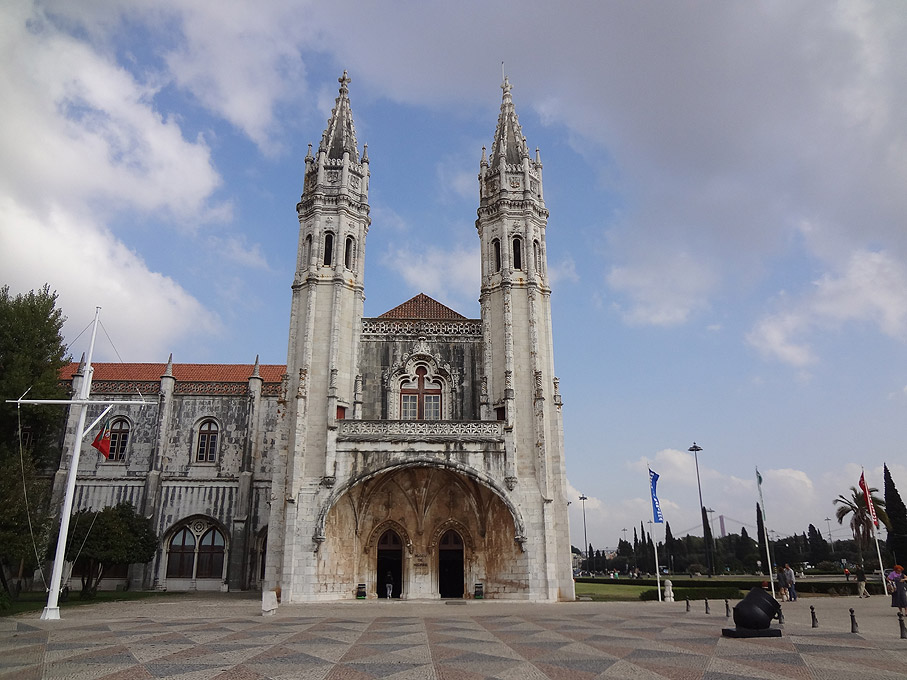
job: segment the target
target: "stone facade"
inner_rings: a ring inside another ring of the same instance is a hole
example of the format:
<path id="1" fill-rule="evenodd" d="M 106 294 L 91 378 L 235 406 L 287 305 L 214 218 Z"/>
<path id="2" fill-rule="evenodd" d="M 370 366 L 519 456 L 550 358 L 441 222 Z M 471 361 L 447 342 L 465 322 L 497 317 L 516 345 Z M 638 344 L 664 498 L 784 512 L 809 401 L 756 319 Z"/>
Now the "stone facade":
<path id="1" fill-rule="evenodd" d="M 477 229 L 482 252 L 481 319 L 468 319 L 422 294 L 375 318 L 363 318 L 365 243 L 370 224 L 368 149 L 358 150 L 345 72 L 336 104 L 316 152 L 309 145 L 302 196 L 296 207 L 300 228 L 292 297 L 287 366 L 201 366 L 168 363 L 95 366 L 93 394 L 134 394 L 136 385 L 156 398 L 156 406 L 115 409 L 112 416 L 130 431 L 123 462 L 85 454 L 80 465 L 77 507 L 95 507 L 128 499 L 154 520 L 162 540 L 159 555 L 137 577 L 147 588 L 279 588 L 285 602 L 392 596 L 404 598 L 475 597 L 548 601 L 573 599 L 560 395 L 554 369 L 545 243 L 546 218 L 539 153 L 530 158 L 505 78 L 501 111 L 491 152 L 481 151 Z M 82 377 L 76 365 L 65 376 L 77 388 Z"/>

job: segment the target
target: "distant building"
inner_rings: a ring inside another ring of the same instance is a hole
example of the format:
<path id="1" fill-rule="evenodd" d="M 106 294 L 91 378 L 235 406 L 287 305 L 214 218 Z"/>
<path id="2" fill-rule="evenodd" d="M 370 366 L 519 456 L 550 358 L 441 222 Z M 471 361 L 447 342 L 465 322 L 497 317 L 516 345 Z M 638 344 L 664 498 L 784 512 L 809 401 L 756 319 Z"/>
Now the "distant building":
<path id="1" fill-rule="evenodd" d="M 505 78 L 502 104 L 491 152 L 481 151 L 477 229 L 481 247 L 481 319 L 469 319 L 422 294 L 375 318 L 363 318 L 365 245 L 369 224 L 367 147 L 359 152 L 344 72 L 336 104 L 317 150 L 306 155 L 304 187 L 297 211 L 300 226 L 297 264 L 293 282 L 287 365 L 95 364 L 93 395 L 151 395 L 157 403 L 149 407 L 125 406 L 112 411 L 112 449 L 109 461 L 84 444 L 75 507 L 100 507 L 127 499 L 153 520 L 162 542 L 157 558 L 131 575 L 144 586 L 172 589 L 281 588 L 283 601 L 353 599 L 360 588 L 369 596 L 414 598 L 472 597 L 480 587 L 485 597 L 545 601 L 573 598 L 560 393 L 554 372 L 541 161 L 528 151 Z M 82 376 L 74 363 L 63 375 L 77 389 Z M 54 486 L 62 494 L 65 460 Z M 70 442 L 76 425 L 73 411 L 66 433 Z"/>

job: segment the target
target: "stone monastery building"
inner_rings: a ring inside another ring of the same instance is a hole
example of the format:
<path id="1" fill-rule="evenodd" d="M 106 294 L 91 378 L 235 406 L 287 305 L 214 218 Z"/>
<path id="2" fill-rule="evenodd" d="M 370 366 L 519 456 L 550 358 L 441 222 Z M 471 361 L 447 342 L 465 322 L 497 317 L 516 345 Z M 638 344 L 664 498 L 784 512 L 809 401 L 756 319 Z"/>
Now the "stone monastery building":
<path id="1" fill-rule="evenodd" d="M 368 195 L 370 169 L 367 146 L 359 152 L 344 72 L 336 104 L 316 151 L 309 145 L 301 200 L 296 207 L 299 224 L 298 256 L 293 281 L 287 365 L 95 364 L 91 394 L 133 399 L 137 391 L 157 402 L 144 408 L 126 405 L 112 411 L 112 451 L 108 461 L 84 443 L 74 507 L 95 509 L 126 500 L 152 519 L 161 540 L 158 554 L 148 565 L 134 565 L 129 572 L 133 587 L 170 589 L 281 589 L 282 600 L 294 602 L 370 597 L 441 598 L 483 597 L 537 601 L 573 600 L 561 402 L 554 370 L 542 168 L 538 152 L 530 155 L 505 78 L 501 109 L 490 153 L 481 150 L 476 228 L 481 247 L 481 319 L 469 319 L 422 294 L 375 318 L 363 318 L 365 242 L 370 226 Z M 73 363 L 63 376 L 78 391 L 85 368 Z M 71 411 L 64 450 L 69 450 L 78 417 Z M 67 455 L 54 482 L 57 495 L 62 494 Z"/>

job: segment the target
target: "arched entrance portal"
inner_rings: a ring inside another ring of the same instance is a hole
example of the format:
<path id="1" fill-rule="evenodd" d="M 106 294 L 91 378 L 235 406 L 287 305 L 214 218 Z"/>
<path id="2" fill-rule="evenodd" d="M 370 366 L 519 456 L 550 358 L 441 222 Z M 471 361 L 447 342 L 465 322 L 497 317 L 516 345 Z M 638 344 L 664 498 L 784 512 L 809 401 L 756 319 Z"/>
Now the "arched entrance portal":
<path id="1" fill-rule="evenodd" d="M 438 546 L 438 555 L 439 593 L 441 598 L 462 598 L 464 594 L 464 553 L 462 537 L 455 531 L 451 529 L 444 533 Z"/>
<path id="2" fill-rule="evenodd" d="M 377 550 L 377 573 L 376 577 L 377 589 L 378 598 L 388 598 L 388 585 L 390 585 L 390 597 L 399 598 L 402 590 L 402 580 L 403 546 L 399 536 L 394 530 L 386 530 L 378 541 Z"/>

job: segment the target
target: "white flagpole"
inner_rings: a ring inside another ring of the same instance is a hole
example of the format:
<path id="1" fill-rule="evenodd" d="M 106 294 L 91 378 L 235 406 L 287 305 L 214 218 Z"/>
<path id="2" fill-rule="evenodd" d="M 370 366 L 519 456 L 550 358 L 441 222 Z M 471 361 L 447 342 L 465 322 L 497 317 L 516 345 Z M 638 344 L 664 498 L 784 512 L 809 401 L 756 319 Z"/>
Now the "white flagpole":
<path id="1" fill-rule="evenodd" d="M 771 589 L 772 597 L 775 598 L 774 577 L 774 572 L 771 559 L 769 537 L 767 528 L 765 508 L 761 485 L 761 475 L 759 474 L 758 467 L 756 467 L 757 485 L 760 502 L 760 510 L 762 515 L 764 540 L 766 548 L 766 561 Z"/>
<path id="2" fill-rule="evenodd" d="M 91 363 L 96 336 L 100 307 L 97 307 L 93 327 L 92 334 L 78 399 L 60 400 L 25 399 L 7 400 L 7 403 L 26 404 L 54 404 L 74 406 L 78 405 L 80 409 L 77 431 L 73 443 L 64 496 L 64 501 L 60 519 L 61 523 L 48 597 L 47 605 L 41 615 L 41 620 L 59 620 L 58 598 L 62 580 L 62 575 L 65 558 L 65 547 L 68 536 L 69 520 L 71 515 L 81 447 L 86 431 L 90 431 L 111 409 L 114 405 L 146 405 L 150 403 L 144 400 L 89 400 L 93 371 Z M 85 424 L 87 409 L 90 404 L 109 404 L 102 414 L 86 429 Z"/>
<path id="3" fill-rule="evenodd" d="M 653 544 L 655 559 L 655 568 L 657 585 L 658 601 L 662 603 L 662 596 L 660 578 L 660 567 L 658 558 L 657 543 L 657 538 L 654 533 L 654 524 L 651 520 L 649 523 L 653 525 L 651 529 L 651 535 Z"/>
<path id="4" fill-rule="evenodd" d="M 47 603 L 40 618 L 44 620 L 56 620 L 60 619 L 58 600 L 61 585 L 70 518 L 72 507 L 80 454 L 88 405 L 81 402 L 78 424 L 73 442 L 70 462 L 60 520 L 60 527 Z M 93 370 L 91 363 L 96 336 L 100 307 L 96 307 L 96 311 L 89 349 L 85 366 L 85 370 L 80 388 L 80 401 L 86 402 L 90 393 Z"/>

